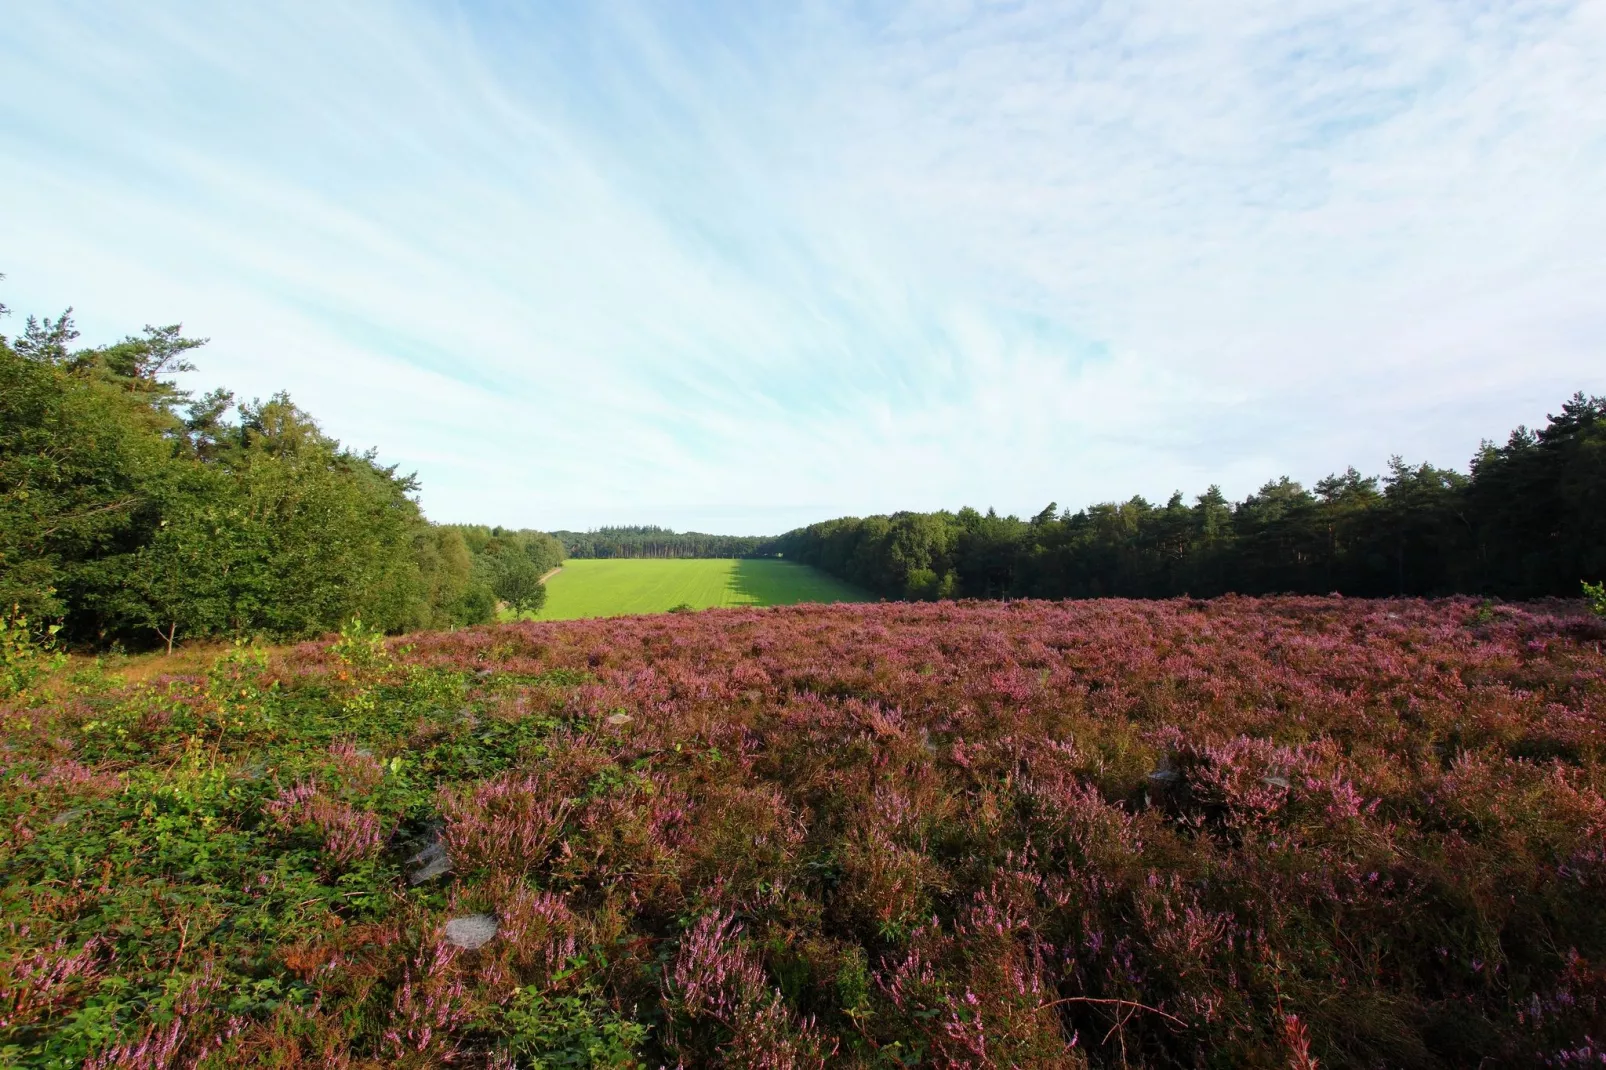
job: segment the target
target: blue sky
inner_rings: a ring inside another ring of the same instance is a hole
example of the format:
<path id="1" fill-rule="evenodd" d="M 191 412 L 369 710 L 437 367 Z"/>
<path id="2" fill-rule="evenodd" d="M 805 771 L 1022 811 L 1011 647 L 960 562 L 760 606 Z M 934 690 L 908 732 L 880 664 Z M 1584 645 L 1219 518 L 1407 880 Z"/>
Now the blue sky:
<path id="1" fill-rule="evenodd" d="M 1220 485 L 1234 498 L 1283 473 L 1308 482 L 1351 463 L 1378 472 L 1391 454 L 1463 467 L 1480 440 L 1540 421 L 1574 390 L 1606 391 L 1606 3 L 1254 2 L 746 4 L 194 4 L 0 0 L 0 297 L 19 316 L 75 305 L 85 341 L 108 341 L 151 321 L 209 337 L 195 386 L 228 385 L 244 398 L 286 389 L 337 437 L 419 472 L 430 517 L 552 528 L 635 522 L 761 534 L 840 514 L 973 505 L 1017 512 Z"/>

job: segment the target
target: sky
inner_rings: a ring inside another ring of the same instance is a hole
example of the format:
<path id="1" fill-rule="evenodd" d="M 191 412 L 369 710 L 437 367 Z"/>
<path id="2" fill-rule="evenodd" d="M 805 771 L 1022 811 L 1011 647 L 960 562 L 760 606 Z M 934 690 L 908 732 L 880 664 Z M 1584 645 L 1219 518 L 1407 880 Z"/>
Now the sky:
<path id="1" fill-rule="evenodd" d="M 1391 455 L 1463 468 L 1481 442 L 1545 420 L 1573 391 L 1606 392 L 1606 1 L 1273 0 L 865 3 L 203 3 L 0 0 L 0 299 L 14 310 L 0 332 L 72 305 L 85 343 L 110 342 L 153 322 L 208 338 L 188 386 L 226 385 L 247 400 L 285 390 L 340 440 L 418 474 L 430 518 L 559 530 L 628 522 L 761 535 L 840 515 L 971 506 L 1020 513 L 1219 486 L 1234 499 L 1283 474 L 1308 483 L 1350 465 L 1375 474 Z"/>

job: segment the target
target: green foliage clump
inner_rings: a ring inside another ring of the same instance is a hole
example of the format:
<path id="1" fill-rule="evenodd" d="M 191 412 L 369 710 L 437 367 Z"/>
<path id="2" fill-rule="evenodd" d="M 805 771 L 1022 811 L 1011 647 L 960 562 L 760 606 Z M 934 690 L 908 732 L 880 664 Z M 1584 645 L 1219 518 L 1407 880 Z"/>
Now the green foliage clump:
<path id="1" fill-rule="evenodd" d="M 1606 616 L 1606 582 L 1591 584 L 1584 582 L 1582 586 L 1582 591 L 1588 605 L 1596 615 Z"/>
<path id="2" fill-rule="evenodd" d="M 37 635 L 19 606 L 14 605 L 9 613 L 0 616 L 0 699 L 6 699 L 26 691 L 39 678 L 64 664 L 65 657 L 53 642 L 60 625 L 47 625 L 42 638 Z"/>
<path id="3" fill-rule="evenodd" d="M 563 1068 L 585 1068 L 589 1070 L 634 1070 L 644 1065 L 638 1054 L 649 1032 L 644 1025 L 616 1014 L 593 986 L 586 986 L 575 993 L 556 995 L 543 986 L 531 985 L 520 988 L 511 1005 L 504 1010 L 500 1020 L 507 1037 L 504 1049 L 520 1066 L 535 1070 L 559 1070 Z M 562 971 L 553 978 L 561 983 L 566 977 Z"/>
<path id="4" fill-rule="evenodd" d="M 186 357 L 204 341 L 184 337 L 178 325 L 154 328 L 109 346 L 78 348 L 70 313 L 53 320 L 28 320 L 23 336 L 8 342 L 0 335 L 0 605 L 15 605 L 35 620 L 59 620 L 64 641 L 88 645 L 172 646 L 182 639 L 263 635 L 289 639 L 327 633 L 358 614 L 386 632 L 482 621 L 491 617 L 475 587 L 472 558 L 459 532 L 428 525 L 415 502 L 417 482 L 376 459 L 341 446 L 284 395 L 238 405 L 226 390 L 195 396 L 177 387 L 172 375 L 192 369 Z"/>

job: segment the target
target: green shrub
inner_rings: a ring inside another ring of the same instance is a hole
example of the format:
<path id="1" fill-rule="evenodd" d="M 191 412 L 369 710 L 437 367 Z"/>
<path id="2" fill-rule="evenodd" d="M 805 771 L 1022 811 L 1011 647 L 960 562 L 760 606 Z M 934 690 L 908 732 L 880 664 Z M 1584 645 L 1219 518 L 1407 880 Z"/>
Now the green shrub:
<path id="1" fill-rule="evenodd" d="M 532 985 L 521 989 L 504 1013 L 508 1052 L 518 1060 L 517 1066 L 541 1070 L 564 1068 L 593 1068 L 597 1070 L 633 1070 L 643 1065 L 636 1052 L 647 1037 L 647 1027 L 616 1015 L 593 988 L 582 989 L 578 994 L 557 996 Z"/>
<path id="2" fill-rule="evenodd" d="M 1599 615 L 1606 616 L 1606 582 L 1599 583 L 1592 585 L 1586 582 L 1582 586 L 1583 594 L 1593 611 Z"/>
<path id="3" fill-rule="evenodd" d="M 24 613 L 15 604 L 9 613 L 0 617 L 0 698 L 8 698 L 24 691 L 43 675 L 65 663 L 65 656 L 57 649 L 54 640 L 60 625 L 46 627 L 43 639 L 36 635 Z"/>

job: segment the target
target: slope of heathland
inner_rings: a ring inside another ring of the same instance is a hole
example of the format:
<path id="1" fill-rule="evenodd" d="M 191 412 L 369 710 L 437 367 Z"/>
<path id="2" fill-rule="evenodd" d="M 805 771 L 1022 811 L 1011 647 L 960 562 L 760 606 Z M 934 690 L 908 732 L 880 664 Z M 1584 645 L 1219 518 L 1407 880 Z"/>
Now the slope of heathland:
<path id="1" fill-rule="evenodd" d="M 358 632 L 273 653 L 241 648 L 202 674 L 147 675 L 134 685 L 93 666 L 31 666 L 25 644 L 11 647 L 0 769 L 0 1063 L 28 1066 L 997 1066 L 1042 1067 L 1574 1065 L 1598 1061 L 1606 1027 L 1605 625 L 1573 603 L 1228 599 L 811 606 L 482 628 L 386 641 Z"/>

